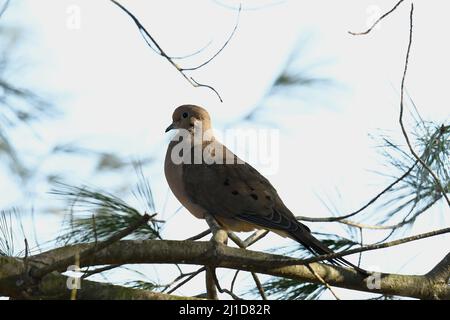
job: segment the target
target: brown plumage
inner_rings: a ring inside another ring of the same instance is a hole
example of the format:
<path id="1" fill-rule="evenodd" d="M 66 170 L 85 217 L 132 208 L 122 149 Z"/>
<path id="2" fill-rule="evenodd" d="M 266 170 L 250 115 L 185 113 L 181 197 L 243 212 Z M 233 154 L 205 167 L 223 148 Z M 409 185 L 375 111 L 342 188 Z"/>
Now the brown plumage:
<path id="1" fill-rule="evenodd" d="M 183 134 L 191 137 L 200 130 L 204 133 L 211 129 L 211 122 L 208 112 L 199 106 L 185 105 L 177 108 L 173 114 L 173 122 L 166 131 L 173 129 L 181 129 L 175 138 L 169 145 L 165 161 L 165 174 L 170 188 L 181 203 L 197 218 L 204 218 L 205 214 L 210 214 L 220 223 L 223 228 L 232 231 L 251 231 L 255 229 L 268 229 L 285 237 L 289 237 L 297 241 L 315 255 L 333 253 L 330 249 L 312 235 L 308 227 L 296 220 L 294 214 L 286 207 L 271 183 L 254 168 L 240 159 L 218 141 L 211 134 L 207 141 L 197 142 L 196 147 L 202 151 L 202 163 L 174 163 L 173 158 L 174 147 L 178 144 L 178 140 Z M 350 266 L 361 272 L 366 272 L 342 258 L 332 259 L 332 263 Z M 195 143 L 191 143 L 185 150 L 190 153 L 192 161 L 195 152 Z M 207 158 L 214 158 L 216 163 L 211 163 Z"/>

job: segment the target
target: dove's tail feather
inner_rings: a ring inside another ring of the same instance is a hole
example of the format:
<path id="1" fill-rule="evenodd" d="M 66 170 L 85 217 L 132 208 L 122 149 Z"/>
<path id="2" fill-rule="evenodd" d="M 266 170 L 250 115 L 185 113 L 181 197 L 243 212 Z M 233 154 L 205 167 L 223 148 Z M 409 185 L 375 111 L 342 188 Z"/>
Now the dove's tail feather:
<path id="1" fill-rule="evenodd" d="M 316 256 L 330 254 L 335 252 L 329 248 L 323 243 L 312 235 L 309 231 L 303 228 L 299 228 L 296 232 L 292 232 L 291 236 L 308 250 Z M 342 257 L 337 257 L 339 258 L 334 258 L 327 260 L 335 265 L 345 266 L 353 268 L 358 272 L 364 275 L 369 275 L 369 272 L 353 264 Z"/>

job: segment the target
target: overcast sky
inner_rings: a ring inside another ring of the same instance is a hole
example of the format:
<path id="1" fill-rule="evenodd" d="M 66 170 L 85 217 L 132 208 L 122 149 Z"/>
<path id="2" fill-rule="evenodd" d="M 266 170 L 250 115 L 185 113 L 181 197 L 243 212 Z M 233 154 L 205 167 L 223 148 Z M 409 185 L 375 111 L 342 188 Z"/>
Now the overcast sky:
<path id="1" fill-rule="evenodd" d="M 169 64 L 146 46 L 132 21 L 107 0 L 21 0 L 14 3 L 2 22 L 21 25 L 25 31 L 20 52 L 27 64 L 13 78 L 48 94 L 63 112 L 59 119 L 36 126 L 40 141 L 31 145 L 21 142 L 24 149 L 43 154 L 57 143 L 74 141 L 86 147 L 101 150 L 113 150 L 131 159 L 155 156 L 155 163 L 144 172 L 151 178 L 157 209 L 160 213 L 167 198 L 163 219 L 170 217 L 180 205 L 170 193 L 162 170 L 165 150 L 169 138 L 163 131 L 170 123 L 173 109 L 180 104 L 195 103 L 208 109 L 218 132 L 228 126 L 236 130 L 243 126 L 234 124 L 237 119 L 260 103 L 295 47 L 300 46 L 294 68 L 314 77 L 331 79 L 331 84 L 302 88 L 288 98 L 266 103 L 259 116 L 261 123 L 273 122 L 271 127 L 256 123 L 253 128 L 277 130 L 279 136 L 276 171 L 254 164 L 270 179 L 289 208 L 296 214 L 316 217 L 330 215 L 317 195 L 334 204 L 344 213 L 356 209 L 389 182 L 372 171 L 380 168 L 380 157 L 368 135 L 381 128 L 402 142 L 398 126 L 399 90 L 409 31 L 409 0 L 366 37 L 352 37 L 347 30 L 364 30 L 373 19 L 392 7 L 394 1 L 345 0 L 341 1 L 246 1 L 235 36 L 222 53 L 209 65 L 191 74 L 200 82 L 212 85 L 221 93 L 223 103 L 208 89 L 191 87 Z M 136 13 L 158 42 L 171 55 L 186 55 L 212 41 L 211 45 L 201 54 L 182 63 L 192 66 L 202 62 L 220 47 L 233 29 L 237 12 L 209 0 L 187 1 L 152 1 L 122 0 L 123 4 Z M 447 40 L 449 1 L 428 1 L 416 1 L 414 39 L 406 88 L 426 120 L 449 121 L 448 84 L 450 47 Z M 361 266 L 386 272 L 425 273 L 448 253 L 449 235 L 364 254 Z M 204 230 L 207 225 L 182 210 L 170 219 L 165 230 L 165 238 L 183 239 Z M 42 170 L 66 170 L 73 185 L 88 182 L 93 169 L 79 160 L 69 162 L 47 161 Z M 414 234 L 448 226 L 450 219 L 442 202 L 420 218 L 410 232 Z M 38 231 L 45 240 L 57 234 L 60 222 L 56 217 L 45 215 L 37 221 Z M 274 234 L 254 247 L 264 249 L 291 242 Z M 334 225 L 308 224 L 313 230 L 335 232 L 345 236 L 344 228 Z M 200 278 L 180 290 L 180 294 L 196 294 L 204 279 Z M 13 204 L 19 195 L 0 184 L 0 192 L 11 196 L 1 204 Z M 357 298 L 365 295 L 340 289 L 336 293 L 344 298 Z M 73 28 L 72 14 L 80 9 L 80 26 Z M 173 273 L 159 269 L 157 277 L 168 281 Z M 368 235 L 366 242 L 379 240 L 380 234 Z M 222 276 L 229 280 L 233 272 L 224 272 Z M 41 201 L 46 200 L 45 190 L 38 189 L 42 194 Z M 149 277 L 154 277 L 153 268 L 148 268 Z M 237 2 L 222 0 L 235 7 Z"/>

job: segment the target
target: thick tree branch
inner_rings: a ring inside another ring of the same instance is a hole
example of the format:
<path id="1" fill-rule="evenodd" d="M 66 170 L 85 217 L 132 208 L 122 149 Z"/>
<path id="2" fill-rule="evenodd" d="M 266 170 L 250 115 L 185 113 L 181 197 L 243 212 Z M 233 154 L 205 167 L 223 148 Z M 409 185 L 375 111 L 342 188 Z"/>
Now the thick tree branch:
<path id="1" fill-rule="evenodd" d="M 145 224 L 153 217 L 145 213 L 139 221 L 137 221 L 129 226 L 123 230 L 113 235 L 105 241 L 98 243 L 96 242 L 94 246 L 84 251 L 77 253 L 79 255 L 79 259 L 83 259 L 91 256 L 112 244 L 127 236 L 144 224 Z M 58 270 L 64 269 L 75 263 L 73 257 L 69 257 L 62 260 L 56 261 L 52 264 L 40 269 L 32 269 L 29 274 L 34 278 L 40 278 L 49 273 L 53 271 Z"/>
<path id="2" fill-rule="evenodd" d="M 171 264 L 178 263 L 214 266 L 260 273 L 275 276 L 316 283 L 322 282 L 303 264 L 308 260 L 300 260 L 282 256 L 228 247 L 224 245 L 210 242 L 176 241 L 148 240 L 120 241 L 95 254 L 95 263 L 99 265 L 118 264 L 163 263 Z M 444 283 L 428 275 L 405 275 L 381 273 L 376 273 L 365 279 L 359 274 L 353 270 L 325 264 L 311 263 L 310 267 L 329 285 L 356 290 L 425 299 L 450 299 L 450 287 Z M 94 244 L 81 244 L 52 250 L 29 258 L 30 263 L 39 264 L 50 264 L 57 260 L 63 259 L 73 255 L 77 251 L 88 249 Z M 80 265 L 85 266 L 93 261 L 92 259 L 80 259 Z M 290 262 L 298 265 L 279 266 L 280 261 Z M 379 286 L 370 286 L 370 282 L 379 279 Z"/>
<path id="3" fill-rule="evenodd" d="M 55 272 L 46 275 L 38 282 L 33 286 L 24 285 L 23 276 L 23 272 L 26 268 L 23 260 L 10 257 L 0 257 L 0 296 L 6 296 L 18 299 L 71 299 L 72 289 L 68 289 L 67 283 L 69 278 L 65 276 Z M 80 279 L 80 289 L 77 291 L 76 298 L 80 300 L 91 300 L 95 299 L 114 300 L 182 300 L 197 299 L 189 297 L 179 296 L 144 290 L 130 288 L 109 284 Z"/>
<path id="4" fill-rule="evenodd" d="M 437 281 L 440 281 L 448 284 L 450 280 L 450 253 L 445 256 L 443 260 L 432 269 L 427 275 L 429 277 Z"/>

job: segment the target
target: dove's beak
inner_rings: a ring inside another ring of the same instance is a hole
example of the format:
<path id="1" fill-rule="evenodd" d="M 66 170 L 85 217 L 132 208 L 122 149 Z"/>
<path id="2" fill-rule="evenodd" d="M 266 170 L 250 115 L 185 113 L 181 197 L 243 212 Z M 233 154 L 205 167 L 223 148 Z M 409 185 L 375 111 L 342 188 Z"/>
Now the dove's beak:
<path id="1" fill-rule="evenodd" d="M 167 127 L 165 131 L 166 133 L 173 129 L 175 129 L 175 126 L 173 122 L 171 125 Z"/>

